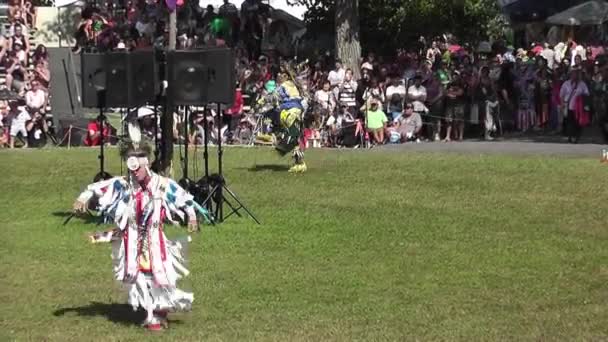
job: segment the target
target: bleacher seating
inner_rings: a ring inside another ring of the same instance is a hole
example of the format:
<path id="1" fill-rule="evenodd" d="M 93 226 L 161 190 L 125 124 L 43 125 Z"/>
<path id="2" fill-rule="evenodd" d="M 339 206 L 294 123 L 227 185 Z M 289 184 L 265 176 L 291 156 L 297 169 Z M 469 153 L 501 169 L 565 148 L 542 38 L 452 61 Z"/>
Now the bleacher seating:
<path id="1" fill-rule="evenodd" d="M 1 31 L 4 33 L 9 32 L 10 28 L 10 24 L 8 20 L 8 15 L 7 11 L 0 11 L 0 22 L 3 26 Z M 30 51 L 29 55 L 30 61 L 36 46 L 34 42 L 34 38 L 36 33 L 36 28 L 30 28 L 29 33 Z M 4 63 L 0 63 L 0 85 L 5 85 L 6 77 L 6 71 Z M 34 66 L 30 63 L 29 67 L 30 71 Z"/>

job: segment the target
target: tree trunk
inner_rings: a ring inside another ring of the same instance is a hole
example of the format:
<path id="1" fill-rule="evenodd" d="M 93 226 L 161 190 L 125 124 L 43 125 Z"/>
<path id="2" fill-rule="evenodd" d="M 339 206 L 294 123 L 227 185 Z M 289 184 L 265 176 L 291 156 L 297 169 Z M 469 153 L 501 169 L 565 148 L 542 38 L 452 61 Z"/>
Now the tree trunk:
<path id="1" fill-rule="evenodd" d="M 161 132 L 160 165 L 159 172 L 165 176 L 171 176 L 172 171 L 173 149 L 173 128 L 174 122 L 173 117 L 174 107 L 171 99 L 166 95 L 165 110 L 161 118 Z M 176 44 L 176 12 L 175 10 L 169 13 L 169 42 L 167 52 L 175 50 Z M 167 72 L 168 68 L 165 68 L 165 76 L 167 76 Z M 167 79 L 168 77 L 163 78 Z"/>
<path id="2" fill-rule="evenodd" d="M 336 8 L 335 13 L 336 37 L 336 55 L 342 62 L 345 67 L 352 69 L 355 79 L 360 78 L 360 63 L 361 55 L 359 19 L 358 6 L 359 0 L 336 0 L 335 3 Z"/>

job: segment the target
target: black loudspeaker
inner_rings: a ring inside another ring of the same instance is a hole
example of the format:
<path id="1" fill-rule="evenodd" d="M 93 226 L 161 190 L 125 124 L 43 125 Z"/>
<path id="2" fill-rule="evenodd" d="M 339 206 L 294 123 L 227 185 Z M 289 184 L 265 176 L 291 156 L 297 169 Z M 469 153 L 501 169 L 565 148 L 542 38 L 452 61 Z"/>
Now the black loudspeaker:
<path id="1" fill-rule="evenodd" d="M 190 51 L 172 51 L 167 54 L 167 61 L 169 84 L 168 95 L 171 102 L 175 105 L 207 105 L 206 90 L 207 68 L 205 64 L 203 51 L 197 50 L 192 50 Z"/>
<path id="2" fill-rule="evenodd" d="M 158 93 L 157 84 L 158 72 L 155 55 L 152 50 L 137 50 L 129 53 L 129 73 L 130 77 L 129 82 L 129 98 L 128 102 L 130 107 L 136 107 L 144 105 L 147 103 L 154 102 Z"/>
<path id="3" fill-rule="evenodd" d="M 206 58 L 208 70 L 207 99 L 208 103 L 218 103 L 230 105 L 234 104 L 234 98 L 236 86 L 235 65 L 235 59 L 232 49 L 224 48 L 219 48 L 215 49 L 210 49 L 206 51 Z"/>
<path id="4" fill-rule="evenodd" d="M 219 103 L 231 105 L 234 101 L 235 85 L 234 57 L 231 49 L 222 48 L 218 49 L 192 50 L 188 51 L 172 51 L 168 53 L 167 58 L 169 85 L 169 90 L 168 94 L 174 105 L 205 105 L 209 103 Z"/>
<path id="5" fill-rule="evenodd" d="M 129 107 L 129 78 L 128 54 L 125 52 L 111 52 L 104 55 L 104 60 L 106 83 L 105 105 L 109 107 Z"/>
<path id="6" fill-rule="evenodd" d="M 106 89 L 106 78 L 104 58 L 104 54 L 88 53 L 83 53 L 81 56 L 81 78 L 82 100 L 82 107 L 95 108 L 99 107 L 98 98 L 98 91 Z"/>

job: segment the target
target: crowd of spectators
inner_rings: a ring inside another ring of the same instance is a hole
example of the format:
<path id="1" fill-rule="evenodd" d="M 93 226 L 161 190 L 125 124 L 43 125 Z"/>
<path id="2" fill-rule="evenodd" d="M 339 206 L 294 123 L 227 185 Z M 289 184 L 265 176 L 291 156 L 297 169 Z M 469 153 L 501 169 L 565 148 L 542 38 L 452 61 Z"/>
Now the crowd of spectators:
<path id="1" fill-rule="evenodd" d="M 5 95 L 0 102 L 0 144 L 8 144 L 12 149 L 19 137 L 22 142 L 22 146 L 27 147 L 30 143 L 35 145 L 44 140 L 49 129 L 46 116 L 49 99 L 49 89 L 51 78 L 49 67 L 49 58 L 45 45 L 39 45 L 34 47 L 30 46 L 30 30 L 35 26 L 36 18 L 36 11 L 30 0 L 14 0 L 9 2 L 8 23 L 2 30 L 0 37 L 0 63 L 3 67 L 4 81 L 0 86 Z"/>
<path id="2" fill-rule="evenodd" d="M 336 147 L 431 141 L 460 141 L 469 137 L 489 140 L 506 133 L 525 133 L 530 131 L 546 134 L 564 134 L 572 144 L 578 142 L 583 128 L 593 124 L 605 127 L 608 89 L 608 67 L 602 44 L 575 43 L 572 39 L 554 46 L 541 41 L 518 49 L 502 44 L 471 46 L 448 34 L 428 41 L 423 36 L 415 47 L 402 49 L 390 55 L 367 54 L 359 63 L 357 70 L 350 69 L 328 53 L 313 57 L 294 67 L 305 104 L 305 138 L 314 146 Z M 277 108 L 265 105 L 265 99 L 274 97 L 280 82 L 278 74 L 285 57 L 273 51 L 262 51 L 262 40 L 270 28 L 271 8 L 258 0 L 244 0 L 239 8 L 228 0 L 218 10 L 209 5 L 203 9 L 195 2 L 177 2 L 177 49 L 188 49 L 204 46 L 229 46 L 235 48 L 238 79 L 234 104 L 222 108 L 224 121 L 211 120 L 210 125 L 222 125 L 226 143 L 254 142 L 256 136 L 271 131 L 271 126 L 277 124 Z M 11 122 L 8 141 L 11 148 L 17 135 L 31 136 L 33 128 L 45 114 L 50 78 L 46 49 L 41 45 L 31 51 L 27 34 L 35 18 L 35 12 L 27 1 L 11 8 L 10 28 L 2 38 L 0 56 L 6 64 L 6 86 L 20 95 L 22 100 L 10 102 L 3 111 L 4 123 Z M 76 30 L 74 51 L 111 51 L 166 47 L 168 43 L 167 7 L 158 0 L 126 1 L 122 9 L 110 4 L 103 8 L 86 7 L 82 12 L 82 19 Z M 176 111 L 174 134 L 176 140 L 197 143 L 202 140 L 202 112 L 195 110 L 187 123 L 182 112 Z M 149 115 L 143 115 L 148 132 L 156 131 Z M 190 126 L 188 137 L 184 133 L 186 123 Z M 40 130 L 45 131 L 45 125 L 40 123 Z"/>
<path id="3" fill-rule="evenodd" d="M 368 141 L 373 145 L 377 144 L 431 141 L 462 141 L 465 137 L 489 140 L 503 134 L 562 134 L 572 143 L 578 142 L 584 128 L 596 123 L 605 133 L 608 83 L 608 63 L 602 44 L 578 44 L 572 40 L 552 46 L 542 42 L 534 43 L 527 49 L 501 45 L 473 47 L 458 44 L 454 38 L 447 35 L 426 44 L 422 37 L 422 47 L 397 51 L 393 56 L 380 57 L 371 52 L 360 62 L 361 77 L 355 77 L 352 70 L 344 67 L 340 60 L 325 56 L 306 65 L 299 78 L 310 98 L 306 119 L 306 137 L 316 146 L 359 145 Z M 254 62 L 243 61 L 240 88 L 252 98 L 263 97 L 267 84 L 276 82 L 276 62 L 263 57 Z"/>

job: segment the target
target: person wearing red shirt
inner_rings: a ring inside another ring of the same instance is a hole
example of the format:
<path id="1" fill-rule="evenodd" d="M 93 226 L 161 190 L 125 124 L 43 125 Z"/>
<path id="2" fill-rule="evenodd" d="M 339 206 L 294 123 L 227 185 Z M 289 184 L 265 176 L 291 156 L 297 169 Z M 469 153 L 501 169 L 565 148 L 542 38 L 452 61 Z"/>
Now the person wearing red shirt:
<path id="1" fill-rule="evenodd" d="M 228 125 L 231 136 L 233 135 L 240 121 L 243 112 L 244 102 L 243 95 L 239 85 L 237 81 L 235 93 L 234 102 L 232 106 L 224 111 L 224 124 Z"/>
<path id="2" fill-rule="evenodd" d="M 87 130 L 87 135 L 84 140 L 84 145 L 92 147 L 93 146 L 100 146 L 101 136 L 100 131 L 101 131 L 99 123 L 97 120 L 91 120 L 88 125 Z M 109 142 L 109 127 L 106 123 L 103 130 L 104 138 L 104 142 L 107 143 Z"/>

